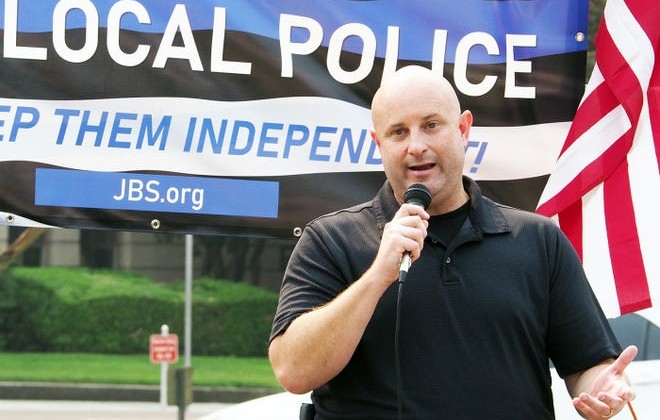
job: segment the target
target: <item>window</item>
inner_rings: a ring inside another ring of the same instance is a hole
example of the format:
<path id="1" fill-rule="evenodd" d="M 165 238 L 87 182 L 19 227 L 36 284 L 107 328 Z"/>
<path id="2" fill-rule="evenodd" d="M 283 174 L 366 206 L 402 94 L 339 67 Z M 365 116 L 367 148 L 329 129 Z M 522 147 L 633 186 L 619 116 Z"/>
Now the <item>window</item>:
<path id="1" fill-rule="evenodd" d="M 114 255 L 115 233 L 108 231 L 86 230 L 80 230 L 80 245 L 81 265 L 90 268 L 114 268 Z"/>

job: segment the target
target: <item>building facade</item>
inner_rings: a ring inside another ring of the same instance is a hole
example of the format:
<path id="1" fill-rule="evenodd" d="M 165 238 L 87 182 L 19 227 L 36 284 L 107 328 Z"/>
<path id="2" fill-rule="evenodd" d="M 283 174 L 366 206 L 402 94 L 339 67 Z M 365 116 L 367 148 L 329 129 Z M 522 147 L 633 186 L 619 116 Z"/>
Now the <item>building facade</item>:
<path id="1" fill-rule="evenodd" d="M 53 266 L 102 268 L 139 273 L 159 282 L 167 282 L 185 279 L 185 235 L 155 233 L 49 228 L 14 262 L 19 265 L 30 266 Z M 285 266 L 295 241 L 282 239 L 219 237 L 194 237 L 193 266 L 193 278 L 202 276 L 246 282 L 278 292 Z M 15 240 L 25 228 L 0 226 L 0 252 Z"/>

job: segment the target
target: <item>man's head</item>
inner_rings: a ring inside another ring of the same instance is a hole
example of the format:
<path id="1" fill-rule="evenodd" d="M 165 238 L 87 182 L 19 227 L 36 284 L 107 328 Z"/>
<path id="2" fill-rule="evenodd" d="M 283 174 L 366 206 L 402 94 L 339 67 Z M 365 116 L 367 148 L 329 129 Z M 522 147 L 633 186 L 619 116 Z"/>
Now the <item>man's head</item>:
<path id="1" fill-rule="evenodd" d="M 433 199 L 429 212 L 433 214 L 445 213 L 458 207 L 465 202 L 466 196 L 462 184 L 462 173 L 469 131 L 472 124 L 472 115 L 468 110 L 461 113 L 459 101 L 453 88 L 447 80 L 428 69 L 418 66 L 408 66 L 399 70 L 384 82 L 375 95 L 372 102 L 373 138 L 380 150 L 386 175 L 399 202 L 403 202 L 403 194 L 409 185 L 422 182 L 430 189 Z"/>

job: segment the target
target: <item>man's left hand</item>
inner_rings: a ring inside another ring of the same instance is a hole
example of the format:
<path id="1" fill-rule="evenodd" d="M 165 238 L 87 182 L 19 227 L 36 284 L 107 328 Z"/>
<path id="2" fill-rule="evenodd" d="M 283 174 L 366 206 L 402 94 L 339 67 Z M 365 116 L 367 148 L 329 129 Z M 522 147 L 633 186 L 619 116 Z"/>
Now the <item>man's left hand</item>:
<path id="1" fill-rule="evenodd" d="M 587 419 L 592 420 L 596 420 L 613 417 L 626 407 L 627 404 L 634 399 L 636 395 L 629 382 L 624 372 L 627 367 L 637 355 L 637 347 L 633 346 L 628 346 L 619 356 L 619 357 L 606 367 L 596 376 L 589 392 L 583 392 L 573 399 L 573 406 Z"/>

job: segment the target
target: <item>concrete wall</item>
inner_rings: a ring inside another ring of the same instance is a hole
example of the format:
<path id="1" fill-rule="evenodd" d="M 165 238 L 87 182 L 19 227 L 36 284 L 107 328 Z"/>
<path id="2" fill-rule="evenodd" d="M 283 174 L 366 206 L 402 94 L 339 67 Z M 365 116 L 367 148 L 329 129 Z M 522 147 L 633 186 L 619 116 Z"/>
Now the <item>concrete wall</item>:
<path id="1" fill-rule="evenodd" d="M 115 269 L 138 272 L 158 281 L 182 280 L 185 276 L 185 241 L 183 235 L 169 235 L 149 233 L 123 232 L 118 232 L 115 247 Z"/>
<path id="2" fill-rule="evenodd" d="M 80 265 L 80 233 L 78 230 L 66 229 L 48 229 L 44 234 L 44 240 L 42 248 L 42 266 L 60 266 L 75 267 Z"/>

